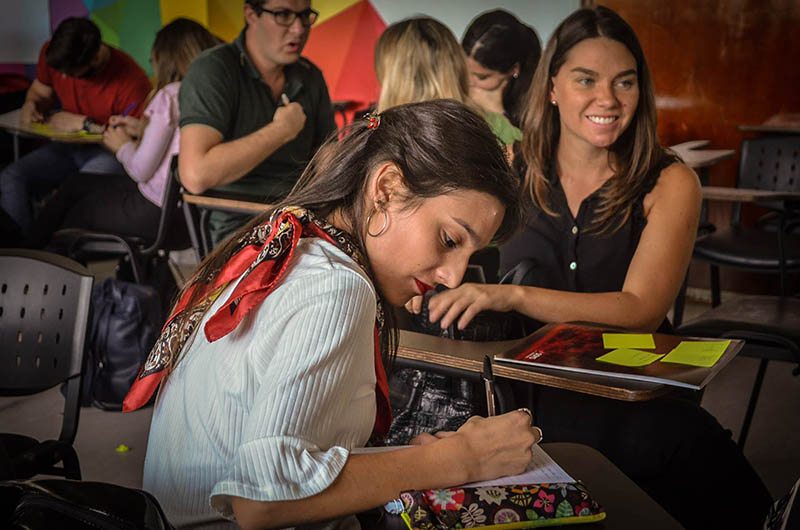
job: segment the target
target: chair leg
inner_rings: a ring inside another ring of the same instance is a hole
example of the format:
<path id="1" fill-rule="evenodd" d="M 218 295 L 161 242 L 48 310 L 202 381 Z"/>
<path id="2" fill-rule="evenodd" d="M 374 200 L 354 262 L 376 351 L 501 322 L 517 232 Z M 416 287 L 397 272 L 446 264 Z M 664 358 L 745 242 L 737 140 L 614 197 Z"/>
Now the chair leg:
<path id="1" fill-rule="evenodd" d="M 63 452 L 63 465 L 65 478 L 76 480 L 80 480 L 82 479 L 79 462 L 77 454 L 74 448 L 71 446 Z"/>
<path id="2" fill-rule="evenodd" d="M 737 444 L 742 450 L 746 440 L 754 413 L 769 360 L 763 357 L 760 362 L 758 371 L 755 379 L 747 409 Z"/>
<path id="3" fill-rule="evenodd" d="M 712 298 L 712 307 L 716 307 L 720 305 L 721 301 L 720 286 L 720 280 L 719 267 L 715 265 L 711 265 L 710 268 L 711 292 Z"/>

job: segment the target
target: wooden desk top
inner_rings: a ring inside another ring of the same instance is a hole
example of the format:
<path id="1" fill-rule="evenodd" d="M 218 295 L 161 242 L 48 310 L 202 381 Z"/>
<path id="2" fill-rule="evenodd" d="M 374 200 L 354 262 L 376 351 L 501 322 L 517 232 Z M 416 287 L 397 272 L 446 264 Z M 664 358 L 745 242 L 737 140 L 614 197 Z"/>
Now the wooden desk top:
<path id="1" fill-rule="evenodd" d="M 48 134 L 37 128 L 28 124 L 21 124 L 19 119 L 20 115 L 20 108 L 1 115 L 0 116 L 0 128 L 5 129 L 11 132 L 67 143 L 98 143 L 102 142 L 102 135 L 95 134 L 89 135 L 76 135 L 71 133 L 61 134 L 56 133 Z"/>
<path id="2" fill-rule="evenodd" d="M 709 144 L 710 140 L 694 140 L 671 146 L 670 148 L 679 155 L 687 166 L 695 169 L 708 167 L 735 156 L 736 151 L 731 149 L 698 149 Z"/>
<path id="3" fill-rule="evenodd" d="M 538 367 L 534 369 L 519 368 L 502 363 L 492 363 L 495 376 L 625 401 L 640 401 L 649 400 L 666 394 L 674 388 L 666 385 L 585 374 L 572 373 L 561 370 Z M 478 373 L 482 371 L 483 359 L 486 354 L 492 357 L 509 349 L 520 341 L 475 342 L 451 340 L 404 330 L 399 330 L 398 357 L 435 365 Z"/>
<path id="4" fill-rule="evenodd" d="M 742 131 L 751 132 L 755 132 L 771 134 L 800 134 L 800 125 L 795 124 L 793 125 L 738 125 L 737 129 Z"/>
<path id="5" fill-rule="evenodd" d="M 186 203 L 193 204 L 201 208 L 213 209 L 241 213 L 247 213 L 255 215 L 262 213 L 272 207 L 272 205 L 258 202 L 207 196 L 185 193 L 181 196 Z"/>
<path id="6" fill-rule="evenodd" d="M 702 186 L 702 193 L 703 199 L 736 202 L 759 202 L 782 201 L 800 201 L 800 192 L 762 190 L 754 189 L 725 187 L 711 186 Z"/>

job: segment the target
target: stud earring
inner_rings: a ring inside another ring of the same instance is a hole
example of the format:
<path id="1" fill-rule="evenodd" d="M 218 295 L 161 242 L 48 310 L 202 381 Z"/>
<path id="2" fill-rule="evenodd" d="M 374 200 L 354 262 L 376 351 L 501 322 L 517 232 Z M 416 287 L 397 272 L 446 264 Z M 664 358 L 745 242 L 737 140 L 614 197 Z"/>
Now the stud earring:
<path id="1" fill-rule="evenodd" d="M 552 101 L 551 99 L 551 103 L 553 106 L 557 106 L 557 102 L 554 98 Z"/>

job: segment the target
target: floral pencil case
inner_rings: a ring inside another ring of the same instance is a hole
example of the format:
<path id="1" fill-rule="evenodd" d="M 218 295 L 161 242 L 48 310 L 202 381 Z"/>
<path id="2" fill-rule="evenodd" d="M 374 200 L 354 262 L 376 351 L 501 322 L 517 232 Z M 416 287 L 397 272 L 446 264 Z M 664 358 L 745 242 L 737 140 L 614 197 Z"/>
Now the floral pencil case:
<path id="1" fill-rule="evenodd" d="M 568 483 L 454 488 L 434 490 L 407 491 L 400 494 L 407 515 L 403 517 L 413 530 L 443 530 L 480 527 L 508 530 L 595 522 L 604 519 L 606 515 L 604 509 L 595 501 L 581 482 Z"/>

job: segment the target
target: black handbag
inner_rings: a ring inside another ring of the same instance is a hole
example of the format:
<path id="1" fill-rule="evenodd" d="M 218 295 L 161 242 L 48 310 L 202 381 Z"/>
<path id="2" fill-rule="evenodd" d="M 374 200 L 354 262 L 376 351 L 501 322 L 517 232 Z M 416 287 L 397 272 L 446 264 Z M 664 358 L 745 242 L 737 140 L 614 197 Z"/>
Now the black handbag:
<path id="1" fill-rule="evenodd" d="M 0 528 L 11 530 L 160 530 L 174 530 L 157 501 L 152 495 L 144 491 L 106 483 L 52 479 L 44 480 L 0 482 Z"/>
<path id="2" fill-rule="evenodd" d="M 92 294 L 92 322 L 89 340 L 89 352 L 82 394 L 82 406 L 93 404 L 107 410 L 121 410 L 121 405 L 140 368 L 153 346 L 160 332 L 162 323 L 161 304 L 159 294 L 153 287 L 107 278 L 103 283 L 94 287 Z"/>

